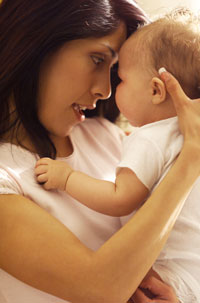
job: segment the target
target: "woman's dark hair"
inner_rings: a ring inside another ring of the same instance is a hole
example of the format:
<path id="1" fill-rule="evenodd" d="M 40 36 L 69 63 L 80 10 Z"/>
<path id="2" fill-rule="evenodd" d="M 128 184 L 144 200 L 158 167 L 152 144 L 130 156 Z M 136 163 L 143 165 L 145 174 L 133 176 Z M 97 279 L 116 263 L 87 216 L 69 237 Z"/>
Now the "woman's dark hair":
<path id="1" fill-rule="evenodd" d="M 81 39 L 91 37 L 100 37 L 112 33 L 119 25 L 120 20 L 123 20 L 127 25 L 129 35 L 137 29 L 138 25 L 142 25 L 146 23 L 147 19 L 142 10 L 137 7 L 134 1 L 128 0 L 47 0 L 3 0 L 0 5 L 0 117 L 0 141 L 7 131 L 14 129 L 16 137 L 17 135 L 17 130 L 20 124 L 25 128 L 36 150 L 41 157 L 46 156 L 55 158 L 56 154 L 56 150 L 48 135 L 47 131 L 40 122 L 37 115 L 37 105 L 38 81 L 41 64 L 46 56 L 51 52 L 55 51 L 62 46 L 65 42 L 76 39 Z M 114 121 L 118 113 L 114 104 L 113 94 L 110 103 L 100 101 L 96 111 L 90 112 L 90 116 L 99 115 L 100 113 L 112 121 Z M 11 112 L 8 101 L 12 95 L 15 111 Z M 113 70 L 113 87 L 118 81 L 116 74 L 116 70 Z M 13 114 L 16 119 L 10 119 Z"/>

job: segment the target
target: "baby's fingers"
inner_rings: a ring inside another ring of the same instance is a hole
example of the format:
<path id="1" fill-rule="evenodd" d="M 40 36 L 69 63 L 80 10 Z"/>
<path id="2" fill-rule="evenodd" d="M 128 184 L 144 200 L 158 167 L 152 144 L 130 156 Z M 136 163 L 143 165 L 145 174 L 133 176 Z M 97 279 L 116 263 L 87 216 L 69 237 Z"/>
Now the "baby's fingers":
<path id="1" fill-rule="evenodd" d="M 46 173 L 48 169 L 48 166 L 46 165 L 38 165 L 40 166 L 36 166 L 34 171 L 36 176 Z"/>
<path id="2" fill-rule="evenodd" d="M 41 174 L 37 176 L 36 175 L 36 179 L 38 183 L 45 183 L 48 179 L 48 178 L 46 174 Z"/>
<path id="3" fill-rule="evenodd" d="M 37 161 L 36 163 L 36 167 L 40 165 L 48 165 L 52 160 L 52 159 L 45 157 L 47 158 L 42 158 Z"/>

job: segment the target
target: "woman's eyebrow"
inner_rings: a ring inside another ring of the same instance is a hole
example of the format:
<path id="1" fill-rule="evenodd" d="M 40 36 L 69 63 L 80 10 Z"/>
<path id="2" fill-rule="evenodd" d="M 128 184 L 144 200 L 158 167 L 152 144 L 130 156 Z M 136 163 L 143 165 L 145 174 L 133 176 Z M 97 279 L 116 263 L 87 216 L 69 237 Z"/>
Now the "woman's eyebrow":
<path id="1" fill-rule="evenodd" d="M 117 58 L 118 56 L 117 52 L 112 49 L 109 45 L 103 43 L 100 45 L 102 45 L 108 49 L 110 53 L 112 58 Z"/>

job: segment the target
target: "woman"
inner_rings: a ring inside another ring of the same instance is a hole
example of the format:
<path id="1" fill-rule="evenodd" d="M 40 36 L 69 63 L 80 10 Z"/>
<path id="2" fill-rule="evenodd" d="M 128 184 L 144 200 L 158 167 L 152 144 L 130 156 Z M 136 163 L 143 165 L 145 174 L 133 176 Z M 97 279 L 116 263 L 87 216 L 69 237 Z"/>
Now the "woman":
<path id="1" fill-rule="evenodd" d="M 166 83 L 175 98 L 185 143 L 182 151 L 174 166 L 154 193 L 132 219 L 121 229 L 118 219 L 99 214 L 80 205 L 65 194 L 57 191 L 47 192 L 35 181 L 33 168 L 39 156 L 60 157 L 74 167 L 98 178 L 113 179 L 116 165 L 120 156 L 121 133 L 114 125 L 102 118 L 85 119 L 83 109 L 94 109 L 98 99 L 107 99 L 110 95 L 110 70 L 117 60 L 117 55 L 120 47 L 130 33 L 146 20 L 141 10 L 130 0 L 106 1 L 83 0 L 65 1 L 37 0 L 33 1 L 21 0 L 3 0 L 0 9 L 0 102 L 1 106 L 0 127 L 1 140 L 0 151 L 0 267 L 0 280 L 1 302 L 29 303 L 64 302 L 99 303 L 126 302 L 133 294 L 159 254 L 194 182 L 199 175 L 199 154 L 200 144 L 198 136 L 200 127 L 199 110 L 194 103 L 189 103 L 172 77 Z M 155 279 L 147 279 L 140 285 L 144 288 L 150 287 L 157 297 L 153 302 L 169 302 L 174 303 L 178 301 L 170 287 Z M 134 299 L 144 303 L 147 297 L 138 290 Z M 101 107 L 97 112 L 104 113 L 105 108 Z M 165 213 L 161 212 L 165 202 Z"/>

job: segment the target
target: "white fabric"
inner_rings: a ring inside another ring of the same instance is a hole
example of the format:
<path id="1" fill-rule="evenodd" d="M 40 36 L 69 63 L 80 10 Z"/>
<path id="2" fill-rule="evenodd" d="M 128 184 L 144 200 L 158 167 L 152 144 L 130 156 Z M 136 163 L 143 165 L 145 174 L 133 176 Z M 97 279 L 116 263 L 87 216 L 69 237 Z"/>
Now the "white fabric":
<path id="1" fill-rule="evenodd" d="M 196 182 L 187 200 L 164 248 L 153 267 L 165 282 L 173 286 L 181 302 L 186 303 L 200 303 L 200 177 Z M 177 117 L 163 120 L 143 126 L 124 139 L 124 145 L 122 159 L 118 167 L 127 167 L 131 169 L 148 189 L 152 192 L 165 175 L 179 153 L 183 143 L 183 138 L 179 131 Z M 125 224 L 134 214 L 121 218 L 122 224 Z M 163 196 L 163 211 L 165 211 L 165 201 Z"/>
<path id="2" fill-rule="evenodd" d="M 35 181 L 34 174 L 34 167 L 38 156 L 14 145 L 12 149 L 10 144 L 0 144 L 0 194 L 13 193 L 23 195 L 33 201 L 55 217 L 65 225 L 86 245 L 93 250 L 97 249 L 120 228 L 121 224 L 119 219 L 104 215 L 96 212 L 77 202 L 65 193 L 58 191 L 46 191 Z M 115 177 L 115 169 L 120 159 L 122 146 L 121 141 L 122 133 L 120 129 L 111 123 L 104 119 L 88 119 L 74 128 L 70 136 L 74 149 L 73 154 L 67 158 L 59 158 L 70 164 L 74 169 L 82 171 L 96 178 L 114 181 Z M 16 279 L 4 271 L 0 269 L 0 303 L 31 303 L 60 303 L 64 301 L 53 296 L 37 290 L 27 285 Z"/>

